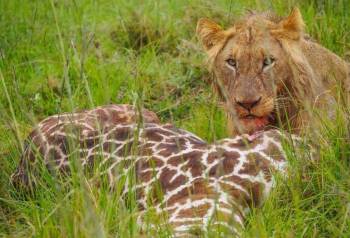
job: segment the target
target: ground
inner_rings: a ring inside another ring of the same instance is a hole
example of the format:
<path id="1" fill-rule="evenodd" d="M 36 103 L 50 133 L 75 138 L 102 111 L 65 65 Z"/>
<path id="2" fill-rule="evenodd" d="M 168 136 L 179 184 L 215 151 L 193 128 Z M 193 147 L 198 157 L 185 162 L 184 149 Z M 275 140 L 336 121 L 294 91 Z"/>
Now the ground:
<path id="1" fill-rule="evenodd" d="M 307 26 L 307 32 L 315 39 L 344 58 L 349 57 L 350 41 L 350 0 L 261 1 L 247 0 L 142 1 L 132 0 L 60 1 L 56 0 L 40 1 L 0 0 L 0 225 L 0 237 L 135 237 L 141 233 L 135 222 L 136 207 L 132 204 L 120 204 L 117 198 L 106 189 L 90 187 L 82 178 L 73 178 L 69 189 L 50 180 L 52 186 L 43 186 L 32 196 L 27 196 L 15 190 L 9 183 L 9 177 L 18 162 L 22 143 L 34 124 L 47 116 L 61 112 L 82 109 L 110 103 L 137 103 L 157 113 L 163 122 L 172 122 L 210 141 L 226 137 L 226 120 L 208 83 L 211 76 L 207 71 L 202 50 L 195 36 L 196 21 L 201 17 L 213 18 L 225 27 L 244 14 L 245 9 L 267 10 L 271 9 L 285 16 L 293 6 L 299 6 Z M 346 114 L 340 112 L 337 121 L 325 122 L 318 150 L 322 153 L 320 161 L 315 164 L 296 160 L 292 161 L 291 179 L 279 184 L 277 188 L 264 206 L 255 210 L 248 218 L 244 237 L 350 237 L 350 147 L 348 143 L 349 131 L 344 125 Z M 160 237 L 167 237 L 167 231 L 156 233 Z"/>

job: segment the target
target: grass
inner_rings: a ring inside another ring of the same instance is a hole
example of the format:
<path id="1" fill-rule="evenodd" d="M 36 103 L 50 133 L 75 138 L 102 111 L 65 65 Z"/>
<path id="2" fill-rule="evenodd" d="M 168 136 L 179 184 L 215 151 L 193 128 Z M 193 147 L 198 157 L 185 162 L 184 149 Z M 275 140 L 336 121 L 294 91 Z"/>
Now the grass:
<path id="1" fill-rule="evenodd" d="M 91 188 L 83 178 L 73 178 L 69 188 L 47 177 L 46 185 L 39 187 L 34 196 L 27 196 L 13 189 L 9 182 L 9 176 L 14 170 L 21 152 L 21 144 L 33 125 L 46 116 L 62 112 L 88 108 L 109 103 L 129 103 L 140 102 L 147 108 L 156 112 L 164 122 L 171 122 L 194 133 L 207 140 L 212 141 L 226 136 L 226 121 L 207 82 L 211 76 L 206 69 L 203 52 L 194 34 L 197 20 L 201 17 L 214 18 L 226 26 L 244 13 L 244 9 L 248 8 L 260 10 L 271 9 L 282 15 L 286 15 L 292 6 L 299 5 L 309 33 L 319 42 L 342 57 L 348 55 L 350 46 L 350 0 L 261 1 L 251 0 L 187 1 L 183 0 L 171 1 L 103 0 L 59 1 L 55 0 L 39 1 L 1 0 L 0 5 L 0 164 L 0 236 L 9 237 L 134 237 L 140 234 L 135 219 L 136 210 L 131 198 L 128 204 L 119 204 L 118 193 L 113 194 L 104 189 Z M 347 142 L 349 132 L 345 125 L 346 118 L 339 117 L 334 123 L 324 122 L 323 139 L 320 143 L 321 160 L 316 164 L 299 161 L 293 162 L 292 179 L 280 183 L 264 206 L 254 210 L 248 219 L 244 237 L 350 237 L 350 147 Z M 149 236 L 167 237 L 167 228 L 163 231 Z"/>

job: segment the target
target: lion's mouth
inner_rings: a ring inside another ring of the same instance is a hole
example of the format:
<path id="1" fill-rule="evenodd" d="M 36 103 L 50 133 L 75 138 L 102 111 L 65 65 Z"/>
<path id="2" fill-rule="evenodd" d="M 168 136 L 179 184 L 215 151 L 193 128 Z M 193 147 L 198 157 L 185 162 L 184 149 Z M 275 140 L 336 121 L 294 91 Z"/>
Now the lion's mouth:
<path id="1" fill-rule="evenodd" d="M 262 118 L 263 117 L 259 117 L 252 114 L 248 114 L 248 115 L 241 117 L 241 119 L 246 120 L 250 120 Z"/>
<path id="2" fill-rule="evenodd" d="M 272 115 L 261 116 L 257 116 L 253 114 L 249 114 L 239 118 L 239 119 L 242 124 L 242 125 L 246 130 L 248 134 L 263 130 L 268 126 L 273 124 L 274 118 Z"/>
<path id="3" fill-rule="evenodd" d="M 246 123 L 254 123 L 258 125 L 258 124 L 265 125 L 269 123 L 269 117 L 267 116 L 261 116 L 263 117 L 256 116 L 252 114 L 251 114 L 244 116 L 240 118 L 241 122 Z"/>

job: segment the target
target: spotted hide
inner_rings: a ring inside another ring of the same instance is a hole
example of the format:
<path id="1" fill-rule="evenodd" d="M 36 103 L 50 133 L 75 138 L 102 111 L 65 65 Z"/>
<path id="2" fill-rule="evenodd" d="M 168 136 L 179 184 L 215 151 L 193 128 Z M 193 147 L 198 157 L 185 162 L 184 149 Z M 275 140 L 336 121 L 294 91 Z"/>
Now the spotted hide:
<path id="1" fill-rule="evenodd" d="M 299 143 L 299 139 L 293 136 L 287 136 L 276 130 L 265 131 L 250 135 L 244 135 L 225 139 L 209 144 L 190 132 L 177 128 L 171 124 L 160 124 L 156 114 L 146 110 L 137 114 L 132 106 L 124 105 L 109 105 L 85 112 L 52 116 L 40 122 L 29 136 L 19 165 L 12 177 L 13 184 L 35 188 L 35 181 L 38 174 L 35 169 L 39 161 L 43 161 L 50 172 L 57 174 L 70 174 L 72 161 L 78 162 L 85 171 L 95 168 L 99 176 L 105 176 L 112 192 L 124 181 L 122 195 L 126 195 L 131 191 L 135 192 L 137 203 L 140 209 L 139 222 L 143 225 L 145 214 L 151 210 L 165 219 L 173 231 L 174 237 L 189 237 L 215 228 L 229 234 L 239 236 L 246 215 L 252 207 L 261 205 L 274 186 L 274 176 L 276 172 L 284 172 L 287 165 L 286 156 L 281 144 L 291 138 L 293 143 Z M 134 182 L 125 178 L 132 175 L 136 178 Z"/>

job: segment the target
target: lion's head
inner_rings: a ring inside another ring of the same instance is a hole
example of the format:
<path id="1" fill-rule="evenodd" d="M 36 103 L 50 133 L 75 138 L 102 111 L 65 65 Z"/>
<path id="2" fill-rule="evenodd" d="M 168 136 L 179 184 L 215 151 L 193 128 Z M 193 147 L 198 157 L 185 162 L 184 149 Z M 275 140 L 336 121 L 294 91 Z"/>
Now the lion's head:
<path id="1" fill-rule="evenodd" d="M 225 107 L 235 131 L 250 133 L 260 130 L 266 126 L 277 124 L 277 114 L 288 114 L 288 118 L 295 117 L 297 104 L 291 95 L 299 97 L 303 94 L 313 93 L 309 85 L 312 72 L 304 60 L 298 43 L 303 36 L 303 30 L 304 24 L 299 10 L 295 7 L 287 18 L 279 18 L 273 15 L 265 13 L 261 14 L 250 13 L 244 20 L 235 23 L 231 28 L 224 30 L 216 23 L 207 19 L 200 19 L 197 26 L 197 33 L 208 55 L 211 68 L 215 75 L 214 85 L 224 101 Z"/>

